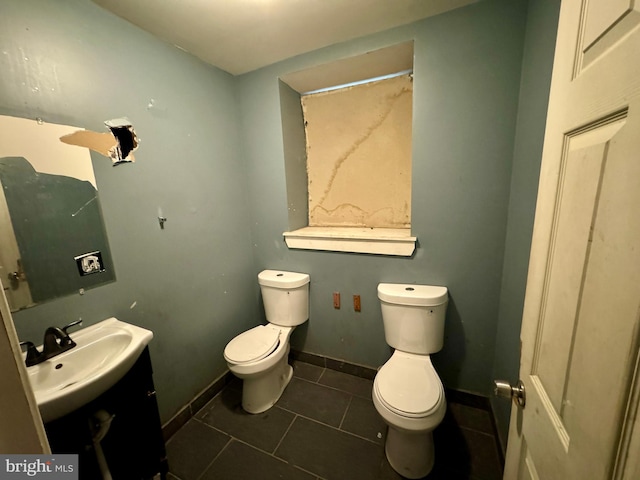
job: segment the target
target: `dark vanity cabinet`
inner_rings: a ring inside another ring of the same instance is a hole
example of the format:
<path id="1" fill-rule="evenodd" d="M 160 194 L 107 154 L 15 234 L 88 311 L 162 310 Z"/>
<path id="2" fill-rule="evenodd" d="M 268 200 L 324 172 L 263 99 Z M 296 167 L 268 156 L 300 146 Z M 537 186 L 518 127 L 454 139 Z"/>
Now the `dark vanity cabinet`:
<path id="1" fill-rule="evenodd" d="M 113 480 L 137 480 L 159 478 L 166 478 L 168 467 L 155 390 L 152 377 L 152 368 L 148 348 L 145 348 L 138 360 L 128 373 L 110 389 L 88 404 L 66 416 L 45 424 L 48 439 L 53 453 L 75 453 L 79 455 L 79 476 L 81 480 L 98 480 L 102 478 L 100 458 L 103 457 Z M 99 421 L 107 419 L 109 427 L 97 449 L 95 440 Z"/>

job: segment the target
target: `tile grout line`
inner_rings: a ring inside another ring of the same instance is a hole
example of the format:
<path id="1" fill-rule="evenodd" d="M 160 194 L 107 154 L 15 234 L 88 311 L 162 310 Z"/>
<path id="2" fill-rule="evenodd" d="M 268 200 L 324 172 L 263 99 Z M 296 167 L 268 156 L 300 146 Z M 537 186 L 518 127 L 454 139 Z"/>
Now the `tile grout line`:
<path id="1" fill-rule="evenodd" d="M 295 378 L 312 383 L 347 394 L 350 398 L 344 413 L 338 427 L 323 422 L 304 415 L 279 405 L 272 406 L 295 415 L 276 446 L 272 452 L 267 451 L 246 442 L 215 426 L 208 423 L 201 419 L 194 416 L 193 420 L 203 424 L 238 441 L 246 444 L 276 458 L 275 453 L 292 427 L 297 417 L 303 418 L 325 426 L 359 439 L 364 440 L 374 445 L 380 445 L 380 443 L 341 428 L 345 418 L 353 399 L 354 395 L 342 390 L 320 384 L 298 377 Z"/>
<path id="2" fill-rule="evenodd" d="M 337 427 L 331 425 L 318 420 L 298 413 L 283 407 L 278 407 L 288 412 L 292 413 L 298 417 L 311 421 L 348 435 L 359 439 L 364 440 L 376 446 L 380 446 L 380 443 L 371 440 L 367 438 Z"/>
<path id="3" fill-rule="evenodd" d="M 279 461 L 318 478 L 322 478 L 315 473 L 304 469 L 296 465 L 291 464 L 282 458 L 275 455 L 275 452 L 294 423 L 295 419 L 298 415 L 296 413 L 290 424 L 280 440 L 272 452 L 263 449 L 256 446 L 225 431 L 224 431 L 217 427 L 209 424 L 199 419 L 194 419 L 200 423 L 229 437 L 229 439 L 225 445 L 205 468 L 202 473 L 196 478 L 200 479 L 223 452 L 224 452 L 231 442 L 235 441 L 269 456 Z M 180 480 L 180 477 L 175 476 Z"/>
<path id="4" fill-rule="evenodd" d="M 342 431 L 342 427 L 345 420 L 348 412 L 353 400 L 354 396 L 352 395 L 350 395 L 349 402 L 348 402 L 339 424 L 338 429 Z"/>
<path id="5" fill-rule="evenodd" d="M 269 456 L 278 461 L 317 478 L 322 478 L 316 473 L 305 469 L 299 466 L 300 465 L 293 464 L 282 458 L 274 454 L 275 453 L 293 424 L 297 415 L 295 415 L 292 421 L 287 430 L 283 435 L 278 444 L 275 448 L 273 452 L 269 452 L 258 447 L 244 440 L 238 438 L 231 435 L 226 432 L 222 432 L 230 437 L 230 440 L 216 457 L 216 458 L 226 449 L 228 445 L 231 441 L 235 441 L 243 444 L 252 449 L 256 450 Z M 213 461 L 207 466 L 207 470 L 213 462 Z"/>
<path id="6" fill-rule="evenodd" d="M 459 429 L 463 429 L 467 431 L 473 432 L 484 436 L 490 437 L 495 440 L 495 436 L 493 434 L 489 433 L 479 430 L 461 425 L 457 425 Z"/>
<path id="7" fill-rule="evenodd" d="M 277 406 L 282 410 L 293 414 L 294 416 L 287 429 L 272 452 L 262 449 L 230 434 L 230 433 L 223 430 L 213 425 L 207 423 L 200 419 L 193 419 L 204 425 L 228 436 L 232 440 L 238 441 L 279 460 L 284 461 L 282 458 L 278 457 L 275 453 L 292 427 L 298 417 L 308 420 L 361 440 L 363 440 L 373 445 L 380 446 L 380 443 L 367 438 L 331 425 L 296 412 L 283 407 Z M 228 445 L 228 442 L 214 459 L 214 461 Z M 312 474 L 318 476 L 312 472 L 307 472 Z M 210 463 L 207 467 L 207 469 L 210 467 Z M 350 403 L 352 398 L 351 396 Z"/>
<path id="8" fill-rule="evenodd" d="M 275 454 L 292 428 L 297 416 L 314 423 L 345 434 L 353 438 L 364 440 L 370 444 L 376 445 L 380 445 L 380 443 L 361 436 L 343 429 L 343 425 L 348 412 L 353 405 L 354 396 L 361 397 L 344 390 L 300 377 L 296 378 L 314 384 L 344 393 L 349 395 L 349 401 L 343 415 L 338 427 L 325 423 L 322 421 L 302 415 L 296 412 L 280 406 L 273 406 L 290 413 L 294 416 L 285 431 L 282 435 L 272 452 L 266 451 L 234 436 L 216 426 L 210 424 L 194 415 L 192 418 L 199 423 L 204 425 L 229 437 L 229 439 L 218 453 L 205 468 L 197 478 L 201 480 L 213 464 L 229 447 L 231 442 L 234 440 L 288 465 L 292 468 L 298 471 L 304 472 L 312 476 L 317 480 L 327 480 L 317 474 L 304 469 L 279 457 Z M 492 434 L 484 431 L 471 428 L 458 424 L 458 428 L 467 431 L 479 434 L 484 438 L 495 438 Z M 199 412 L 202 417 L 202 412 L 213 399 L 213 397 Z M 170 471 L 172 478 L 181 479 Z M 481 480 L 485 477 L 478 477 L 474 476 L 470 478 Z M 220 391 L 214 398 L 220 395 Z M 491 443 L 496 444 L 495 440 Z"/>
<path id="9" fill-rule="evenodd" d="M 363 396 L 340 388 L 329 385 L 306 379 L 306 378 L 294 376 L 294 378 L 313 384 L 346 394 L 352 397 L 357 397 L 361 399 L 370 400 L 371 402 L 371 397 L 367 396 Z"/>
<path id="10" fill-rule="evenodd" d="M 345 375 L 359 380 L 373 383 L 373 379 L 371 379 L 353 374 L 337 370 L 331 369 L 327 367 L 322 367 L 312 364 L 307 364 L 321 369 L 323 369 L 319 376 L 317 380 L 314 380 L 300 376 L 296 375 L 294 367 L 294 377 L 305 380 L 309 382 L 324 386 L 345 392 L 363 398 L 369 398 L 344 390 L 339 389 L 341 388 L 334 387 L 325 383 L 320 383 L 325 374 L 328 370 L 335 373 Z M 304 362 L 298 361 L 301 363 L 306 363 Z"/>
<path id="11" fill-rule="evenodd" d="M 274 457 L 274 458 L 278 458 L 279 460 L 284 462 L 288 465 L 290 465 L 295 469 L 313 476 L 317 479 L 321 479 L 323 477 L 320 477 L 317 473 L 307 470 L 303 468 L 298 465 L 292 464 L 278 457 Z"/>
<path id="12" fill-rule="evenodd" d="M 343 429 L 348 418 L 350 410 L 354 408 L 354 397 L 371 401 L 370 397 L 364 397 L 343 388 L 321 383 L 326 376 L 329 382 L 336 380 L 329 373 L 337 372 L 358 378 L 365 378 L 321 366 L 321 371 L 316 380 L 317 370 L 311 378 L 295 375 L 296 379 L 349 396 L 348 402 L 340 420 L 339 425 L 335 426 L 278 405 L 273 405 L 282 411 L 290 413 L 293 417 L 272 451 L 267 451 L 238 438 L 214 425 L 208 423 L 202 417 L 208 416 L 203 413 L 224 390 L 230 389 L 236 392 L 240 391 L 237 385 L 227 384 L 201 407 L 197 412 L 192 412 L 191 418 L 203 425 L 228 437 L 229 439 L 197 478 L 201 480 L 205 474 L 227 449 L 234 440 L 287 465 L 291 468 L 310 475 L 316 480 L 328 480 L 312 471 L 307 470 L 276 455 L 279 448 L 285 443 L 284 441 L 292 429 L 298 417 L 320 426 L 326 427 L 337 433 L 343 433 L 354 439 L 364 440 L 369 444 L 379 446 L 380 442 Z M 478 438 L 493 439 L 492 444 L 497 448 L 493 455 L 500 457 L 499 448 L 496 435 L 489 432 L 468 426 L 464 426 L 456 422 L 458 428 L 464 431 L 479 434 Z M 474 409 L 487 411 L 481 407 L 461 401 L 454 403 Z M 474 475 L 469 479 L 484 480 L 491 477 L 478 476 Z M 178 480 L 183 480 L 170 470 L 171 478 Z M 350 383 L 337 382 L 343 386 L 352 387 Z M 498 457 L 499 468 L 502 472 L 502 466 Z M 354 388 L 361 385 L 353 384 Z M 190 405 L 191 410 L 194 407 Z M 456 471 L 455 467 L 452 471 Z"/>
<path id="13" fill-rule="evenodd" d="M 201 474 L 197 477 L 197 480 L 201 479 L 207 471 L 219 457 L 226 449 L 233 440 L 233 439 L 234 438 L 229 435 L 229 439 L 222 449 L 220 450 L 203 470 Z"/>
<path id="14" fill-rule="evenodd" d="M 320 384 L 320 381 L 324 375 L 327 369 L 326 367 L 323 367 L 320 375 L 316 381 L 312 383 Z"/>
<path id="15" fill-rule="evenodd" d="M 298 415 L 296 414 L 295 414 L 289 425 L 284 433 L 271 453 L 275 458 L 275 453 L 282 443 L 284 439 L 292 427 Z M 279 407 L 277 408 L 281 408 L 283 407 Z"/>
<path id="16" fill-rule="evenodd" d="M 297 465 L 289 463 L 289 462 L 273 453 L 270 453 L 243 440 L 233 437 L 234 440 L 245 445 L 250 448 L 258 451 L 265 454 L 282 463 L 309 474 L 318 477 L 316 473 L 306 470 Z"/>

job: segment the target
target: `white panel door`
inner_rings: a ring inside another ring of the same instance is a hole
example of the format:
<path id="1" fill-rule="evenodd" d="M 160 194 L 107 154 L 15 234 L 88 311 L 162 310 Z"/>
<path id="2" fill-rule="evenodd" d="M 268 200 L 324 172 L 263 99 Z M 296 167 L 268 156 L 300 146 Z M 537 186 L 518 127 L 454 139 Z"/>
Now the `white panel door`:
<path id="1" fill-rule="evenodd" d="M 27 279 L 21 266 L 21 257 L 4 192 L 2 185 L 0 181 L 0 285 L 4 290 L 12 312 L 33 304 Z"/>
<path id="2" fill-rule="evenodd" d="M 635 420 L 640 396 L 639 350 L 640 278 L 640 2 L 632 0 L 562 0 L 530 263 L 521 335 L 522 345 L 520 375 L 526 389 L 526 407 L 513 407 L 504 479 L 583 480 L 640 478 L 640 428 Z"/>

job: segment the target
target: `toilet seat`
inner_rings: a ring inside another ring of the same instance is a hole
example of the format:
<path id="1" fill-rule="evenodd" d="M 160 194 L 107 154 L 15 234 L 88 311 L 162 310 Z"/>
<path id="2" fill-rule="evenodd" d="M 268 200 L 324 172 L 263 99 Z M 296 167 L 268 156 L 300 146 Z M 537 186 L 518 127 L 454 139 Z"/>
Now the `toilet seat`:
<path id="1" fill-rule="evenodd" d="M 280 334 L 279 330 L 264 325 L 260 325 L 238 335 L 227 344 L 224 351 L 224 357 L 228 362 L 239 365 L 258 361 L 270 355 L 278 347 Z"/>
<path id="2" fill-rule="evenodd" d="M 440 405 L 443 394 L 442 384 L 432 364 L 429 356 L 425 356 L 405 353 L 396 350 L 389 361 L 378 371 L 374 383 L 374 388 L 380 402 L 391 411 L 403 417 L 418 418 L 427 416 L 434 412 Z"/>

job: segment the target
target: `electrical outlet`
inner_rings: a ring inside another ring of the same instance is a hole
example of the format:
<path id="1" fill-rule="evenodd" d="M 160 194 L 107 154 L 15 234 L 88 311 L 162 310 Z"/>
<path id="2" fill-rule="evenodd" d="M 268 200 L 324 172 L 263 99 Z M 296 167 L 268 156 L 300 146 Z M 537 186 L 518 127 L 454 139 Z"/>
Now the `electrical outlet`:
<path id="1" fill-rule="evenodd" d="M 361 302 L 360 295 L 354 295 L 353 298 L 354 311 L 356 312 L 360 312 L 361 310 Z"/>
<path id="2" fill-rule="evenodd" d="M 100 273 L 105 271 L 101 253 L 100 251 L 95 251 L 74 257 L 80 276 L 84 276 L 96 273 Z"/>
<path id="3" fill-rule="evenodd" d="M 334 309 L 340 309 L 340 293 L 338 292 L 334 292 L 333 295 L 333 305 Z"/>

